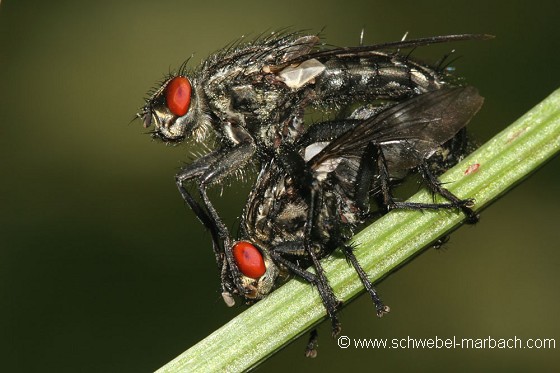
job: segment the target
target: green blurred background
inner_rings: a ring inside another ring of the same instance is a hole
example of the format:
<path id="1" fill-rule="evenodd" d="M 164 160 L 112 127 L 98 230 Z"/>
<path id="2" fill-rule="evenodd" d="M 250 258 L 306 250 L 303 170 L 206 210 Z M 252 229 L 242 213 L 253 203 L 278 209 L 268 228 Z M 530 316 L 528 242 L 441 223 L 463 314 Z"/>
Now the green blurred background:
<path id="1" fill-rule="evenodd" d="M 193 64 L 242 35 L 288 27 L 316 32 L 324 27 L 327 42 L 338 45 L 358 45 L 361 28 L 365 28 L 365 43 L 399 40 L 407 30 L 410 38 L 455 33 L 490 33 L 497 36 L 494 41 L 457 43 L 420 49 L 414 55 L 432 62 L 453 48 L 462 56 L 453 66 L 487 98 L 484 108 L 471 124 L 472 133 L 482 143 L 559 87 L 559 57 L 558 6 L 556 1 L 398 1 L 223 2 L 152 1 L 2 1 L 0 8 L 0 153 L 2 161 L 0 233 L 0 371 L 138 372 L 155 370 L 244 310 L 244 305 L 229 309 L 221 301 L 218 277 L 208 235 L 182 201 L 172 180 L 176 170 L 188 159 L 186 146 L 170 147 L 152 141 L 138 121 L 129 124 L 149 87 L 194 52 Z M 379 321 L 368 297 L 362 296 L 341 311 L 343 334 L 353 338 L 451 337 L 554 338 L 559 342 L 560 284 L 559 159 L 555 159 L 483 213 L 480 224 L 459 229 L 442 251 L 429 250 L 377 286 L 392 313 Z M 260 366 L 264 371 L 333 371 L 347 368 L 386 371 L 418 370 L 497 371 L 556 370 L 560 362 L 558 350 L 340 350 L 331 338 L 328 323 L 321 326 L 319 357 L 310 361 L 302 356 L 307 337 L 301 338 Z M 221 197 L 213 198 L 232 226 L 249 188 L 235 183 Z"/>

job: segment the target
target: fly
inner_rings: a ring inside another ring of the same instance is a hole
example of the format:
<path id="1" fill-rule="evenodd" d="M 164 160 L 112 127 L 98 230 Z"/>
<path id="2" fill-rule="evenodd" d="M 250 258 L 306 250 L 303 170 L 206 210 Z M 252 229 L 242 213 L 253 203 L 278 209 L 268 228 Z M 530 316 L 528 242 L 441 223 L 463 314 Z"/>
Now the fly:
<path id="1" fill-rule="evenodd" d="M 377 316 L 390 312 L 380 299 L 368 277 L 353 253 L 353 247 L 347 243 L 356 228 L 364 224 L 369 218 L 370 197 L 378 198 L 385 209 L 461 209 L 470 221 L 476 220 L 476 215 L 470 208 L 472 200 L 458 198 L 442 186 L 434 175 L 446 162 L 442 157 L 455 143 L 460 133 L 482 105 L 483 99 L 474 87 L 453 87 L 429 92 L 384 109 L 361 108 L 348 118 L 335 123 L 329 122 L 317 123 L 296 142 L 298 152 L 305 161 L 303 173 L 307 172 L 310 176 L 306 183 L 308 190 L 302 189 L 290 174 L 286 174 L 274 158 L 265 164 L 248 199 L 241 219 L 239 239 L 224 251 L 229 267 L 224 282 L 232 281 L 235 286 L 234 292 L 251 302 L 265 297 L 287 276 L 294 275 L 316 286 L 332 324 L 333 335 L 338 335 L 340 328 L 337 312 L 340 304 L 329 285 L 319 261 L 339 248 L 357 273 L 375 305 Z M 390 184 L 412 172 L 418 172 L 429 190 L 444 197 L 448 201 L 441 203 L 414 203 L 393 201 Z M 328 129 L 347 126 L 348 130 L 331 141 L 320 128 Z M 313 340 L 307 352 L 311 357 L 315 354 Z M 315 268 L 314 273 L 307 270 L 308 266 Z"/>
<path id="2" fill-rule="evenodd" d="M 137 115 L 147 128 L 153 126 L 152 136 L 167 143 L 178 143 L 190 138 L 203 143 L 211 134 L 217 139 L 215 148 L 183 168 L 176 176 L 176 184 L 184 200 L 211 233 L 215 257 L 225 279 L 230 269 L 225 253 L 232 246 L 229 232 L 207 195 L 207 188 L 233 174 L 255 159 L 262 164 L 273 161 L 282 171 L 298 183 L 303 162 L 296 143 L 305 132 L 303 117 L 305 109 L 312 107 L 322 110 L 334 110 L 353 105 L 372 105 L 380 100 L 397 102 L 454 85 L 454 79 L 442 69 L 427 66 L 399 53 L 400 49 L 411 48 L 432 44 L 464 40 L 489 39 L 488 35 L 470 34 L 439 36 L 414 40 L 405 40 L 369 46 L 330 48 L 320 44 L 318 36 L 295 33 L 273 34 L 244 44 L 235 43 L 210 56 L 196 70 L 188 71 L 185 62 L 177 72 L 166 77 L 149 97 Z M 231 304 L 234 284 L 224 282 L 222 288 L 226 302 Z M 348 121 L 329 131 L 330 139 L 345 131 Z M 194 182 L 200 198 L 194 198 L 185 186 Z M 389 161 L 399 162 L 386 144 Z M 388 206 L 400 207 L 389 200 Z"/>

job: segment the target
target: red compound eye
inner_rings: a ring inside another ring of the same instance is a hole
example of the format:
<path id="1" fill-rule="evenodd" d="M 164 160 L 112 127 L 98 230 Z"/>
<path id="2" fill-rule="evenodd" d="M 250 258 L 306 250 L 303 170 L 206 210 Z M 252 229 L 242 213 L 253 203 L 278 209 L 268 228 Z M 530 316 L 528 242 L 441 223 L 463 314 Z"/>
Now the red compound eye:
<path id="1" fill-rule="evenodd" d="M 177 116 L 182 116 L 186 114 L 188 110 L 190 105 L 191 95 L 191 85 L 188 79 L 181 76 L 177 76 L 171 80 L 168 84 L 166 88 L 166 98 L 167 106 L 172 113 Z"/>
<path id="2" fill-rule="evenodd" d="M 233 252 L 234 258 L 242 274 L 253 279 L 257 279 L 263 275 L 266 271 L 265 264 L 262 255 L 256 247 L 250 243 L 245 241 L 240 241 L 233 246 Z"/>

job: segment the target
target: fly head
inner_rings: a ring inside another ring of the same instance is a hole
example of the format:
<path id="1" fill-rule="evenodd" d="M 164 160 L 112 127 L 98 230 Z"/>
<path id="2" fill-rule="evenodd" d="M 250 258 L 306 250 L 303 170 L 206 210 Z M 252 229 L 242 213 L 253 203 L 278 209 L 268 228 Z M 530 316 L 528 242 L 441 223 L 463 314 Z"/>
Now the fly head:
<path id="1" fill-rule="evenodd" d="M 182 73 L 169 77 L 165 80 L 160 85 L 151 96 L 147 99 L 145 104 L 137 115 L 143 122 L 144 128 L 149 128 L 153 125 L 154 129 L 151 133 L 153 137 L 161 140 L 167 143 L 176 143 L 184 140 L 189 137 L 195 137 L 197 141 L 204 137 L 207 119 L 201 108 L 203 100 L 201 94 L 197 88 L 197 83 L 196 79 L 191 80 L 186 75 Z"/>

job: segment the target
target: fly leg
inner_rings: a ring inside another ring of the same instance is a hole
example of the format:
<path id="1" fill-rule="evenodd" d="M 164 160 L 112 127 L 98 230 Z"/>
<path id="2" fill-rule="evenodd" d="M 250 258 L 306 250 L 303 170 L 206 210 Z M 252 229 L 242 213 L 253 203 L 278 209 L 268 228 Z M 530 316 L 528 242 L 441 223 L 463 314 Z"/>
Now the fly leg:
<path id="1" fill-rule="evenodd" d="M 360 210 L 362 215 L 366 214 L 369 208 L 369 194 L 375 175 L 376 170 L 375 163 L 371 161 L 376 154 L 376 144 L 370 143 L 366 148 L 361 160 L 356 180 L 354 194 L 356 205 Z M 383 304 L 371 282 L 355 256 L 353 251 L 354 247 L 341 240 L 337 246 L 341 247 L 342 251 L 355 270 L 363 284 L 366 290 L 371 297 L 375 305 L 377 316 L 381 317 L 390 311 L 389 307 Z"/>
<path id="2" fill-rule="evenodd" d="M 311 231 L 313 227 L 315 219 L 315 208 L 317 201 L 321 199 L 321 191 L 316 180 L 311 183 L 311 189 L 309 199 L 310 203 L 308 209 L 307 221 L 305 225 L 304 244 L 304 248 L 306 252 L 312 260 L 313 266 L 317 273 L 318 281 L 325 290 L 329 290 L 327 296 L 332 297 L 332 302 L 335 302 L 337 308 L 340 303 L 336 298 L 329 284 L 322 266 L 319 261 L 310 241 L 311 239 Z M 341 331 L 340 323 L 330 315 L 332 322 L 332 333 L 333 337 L 337 336 Z"/>
<path id="3" fill-rule="evenodd" d="M 357 273 L 365 288 L 368 293 L 371 297 L 375 305 L 376 309 L 376 313 L 378 317 L 382 317 L 385 314 L 390 312 L 390 307 L 386 306 L 379 297 L 372 283 L 369 279 L 367 275 L 359 263 L 356 257 L 353 252 L 353 247 L 344 243 L 342 246 L 342 250 L 347 259 L 352 265 Z"/>
<path id="4" fill-rule="evenodd" d="M 451 202 L 445 203 L 428 203 L 400 202 L 394 201 L 390 188 L 390 176 L 386 161 L 381 146 L 374 146 L 376 153 L 376 164 L 378 168 L 381 191 L 384 204 L 388 210 L 397 209 L 424 210 L 422 209 L 448 209 L 459 208 L 466 214 L 468 223 L 473 223 L 477 221 L 477 215 L 469 207 L 473 204 L 471 199 L 461 200 L 446 189 L 442 187 L 440 182 L 429 170 L 425 161 L 422 161 L 418 167 L 428 188 L 434 193 L 439 194 Z"/>
<path id="5" fill-rule="evenodd" d="M 336 316 L 336 309 L 339 304 L 330 286 L 317 256 L 311 245 L 311 232 L 315 219 L 315 208 L 317 201 L 321 199 L 321 189 L 318 184 L 317 180 L 313 178 L 311 171 L 303 159 L 294 148 L 288 145 L 281 147 L 276 157 L 285 173 L 289 176 L 300 192 L 303 199 L 307 201 L 308 211 L 304 230 L 303 247 L 305 252 L 312 262 L 312 264 L 316 271 L 316 274 L 311 282 L 316 285 L 322 298 L 328 313 L 332 321 L 333 332 L 333 336 L 337 336 L 340 331 L 340 324 Z"/>
<path id="6" fill-rule="evenodd" d="M 176 176 L 176 184 L 183 198 L 205 227 L 210 230 L 212 236 L 213 248 L 218 265 L 221 269 L 222 294 L 227 305 L 233 305 L 232 292 L 243 292 L 244 288 L 239 280 L 241 274 L 235 263 L 231 249 L 231 237 L 228 230 L 207 195 L 207 187 L 218 181 L 229 174 L 234 170 L 240 169 L 255 152 L 254 142 L 245 141 L 230 149 L 224 149 L 210 153 L 183 168 Z M 195 200 L 185 187 L 185 183 L 195 180 L 202 203 Z M 220 248 L 220 241 L 223 246 Z"/>
<path id="7" fill-rule="evenodd" d="M 340 303 L 334 294 L 330 286 L 324 277 L 324 272 L 320 264 L 318 270 L 315 266 L 317 273 L 315 274 L 310 272 L 300 267 L 296 264 L 285 258 L 278 251 L 274 250 L 270 254 L 273 260 L 277 263 L 287 268 L 292 273 L 310 283 L 315 285 L 321 298 L 323 304 L 331 321 L 332 327 L 332 334 L 334 338 L 340 333 L 341 325 L 336 314 Z M 322 272 L 322 276 L 318 274 Z"/>
<path id="8" fill-rule="evenodd" d="M 450 201 L 450 202 L 453 207 L 460 208 L 467 217 L 467 223 L 472 224 L 478 223 L 479 215 L 474 212 L 471 208 L 474 204 L 474 200 L 469 198 L 464 200 L 460 199 L 448 190 L 442 186 L 442 184 L 433 174 L 430 170 L 426 162 L 422 162 L 419 166 L 423 179 L 426 183 L 427 187 L 434 193 L 438 194 Z"/>
<path id="9" fill-rule="evenodd" d="M 221 279 L 222 295 L 225 302 L 229 307 L 233 306 L 235 302 L 231 294 L 234 288 L 228 267 L 228 264 L 219 242 L 219 228 L 204 209 L 192 196 L 184 187 L 182 183 L 177 182 L 178 188 L 182 197 L 205 227 L 210 231 L 212 238 L 212 245 L 218 267 L 220 267 L 220 275 Z"/>
<path id="10" fill-rule="evenodd" d="M 317 329 L 313 329 L 310 333 L 309 339 L 306 348 L 305 352 L 305 356 L 309 358 L 315 358 L 317 355 L 318 338 L 318 334 Z"/>

